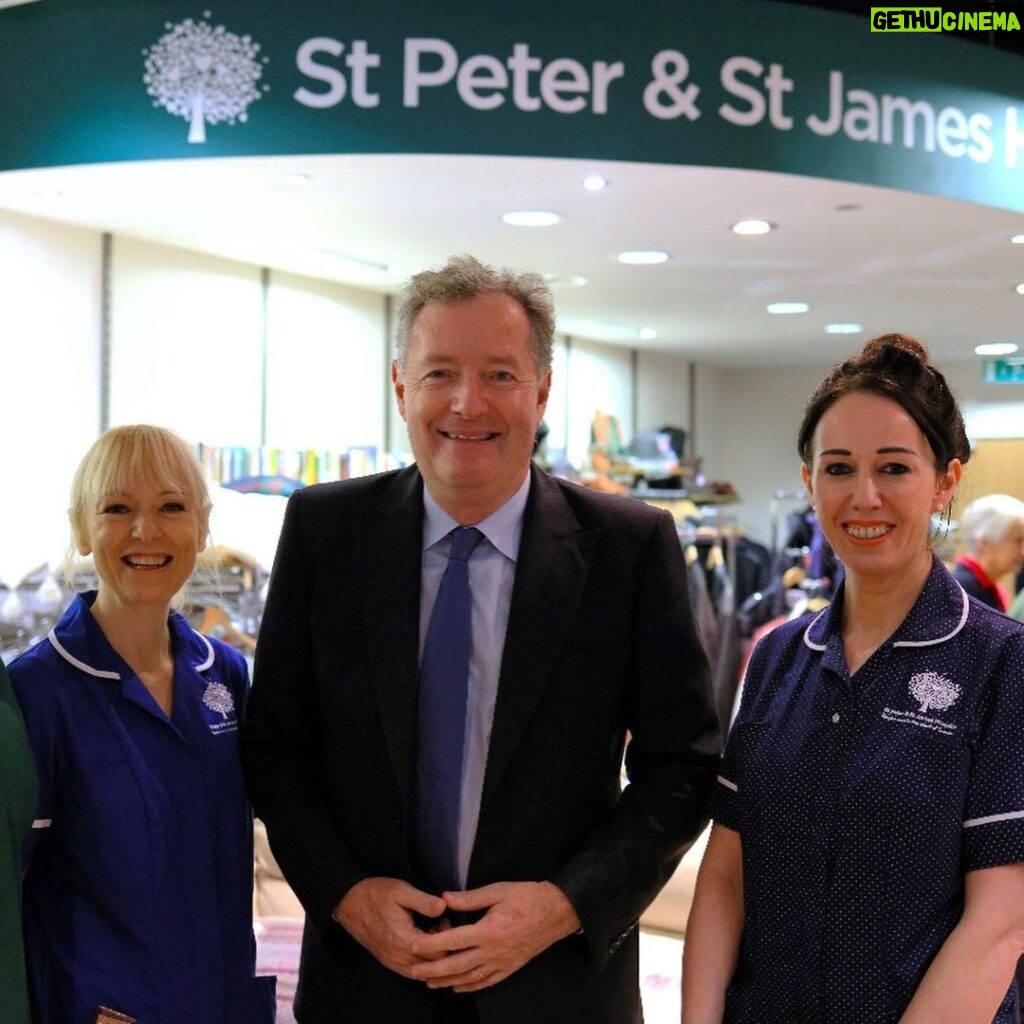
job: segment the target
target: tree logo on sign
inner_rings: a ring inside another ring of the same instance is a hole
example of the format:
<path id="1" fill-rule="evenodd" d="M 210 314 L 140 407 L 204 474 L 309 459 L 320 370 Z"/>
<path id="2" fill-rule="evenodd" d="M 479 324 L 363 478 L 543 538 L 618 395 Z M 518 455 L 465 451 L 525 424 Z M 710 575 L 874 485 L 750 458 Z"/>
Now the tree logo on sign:
<path id="1" fill-rule="evenodd" d="M 207 21 L 188 18 L 176 25 L 166 23 L 167 32 L 154 45 L 142 51 L 146 58 L 143 79 L 155 107 L 164 107 L 168 112 L 189 121 L 188 143 L 205 143 L 207 124 L 247 122 L 248 107 L 269 90 L 269 86 L 258 84 L 268 59 L 259 55 L 261 47 L 249 35 L 240 36 L 227 30 L 223 25 L 213 26 Z M 209 19 L 212 12 L 206 11 L 203 18 Z"/>
<path id="2" fill-rule="evenodd" d="M 909 691 L 913 698 L 920 703 L 919 712 L 925 714 L 932 710 L 945 710 L 952 706 L 960 696 L 961 690 L 960 686 L 936 672 L 924 672 L 912 676 L 909 683 Z"/>

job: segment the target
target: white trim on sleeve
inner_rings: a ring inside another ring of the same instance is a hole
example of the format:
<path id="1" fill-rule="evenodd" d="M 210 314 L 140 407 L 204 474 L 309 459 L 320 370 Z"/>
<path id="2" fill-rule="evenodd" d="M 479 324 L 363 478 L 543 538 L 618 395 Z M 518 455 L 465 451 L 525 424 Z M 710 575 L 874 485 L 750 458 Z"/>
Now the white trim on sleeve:
<path id="1" fill-rule="evenodd" d="M 1020 819 L 1024 818 L 1024 811 L 1014 811 L 996 814 L 965 820 L 963 823 L 963 828 L 970 828 L 1002 821 Z"/>
<path id="2" fill-rule="evenodd" d="M 47 818 L 43 819 L 35 819 L 32 824 L 32 829 L 43 829 L 51 827 L 52 823 L 52 818 Z"/>
<path id="3" fill-rule="evenodd" d="M 717 782 L 734 792 L 738 792 L 738 786 L 730 780 L 718 774 L 717 778 Z"/>

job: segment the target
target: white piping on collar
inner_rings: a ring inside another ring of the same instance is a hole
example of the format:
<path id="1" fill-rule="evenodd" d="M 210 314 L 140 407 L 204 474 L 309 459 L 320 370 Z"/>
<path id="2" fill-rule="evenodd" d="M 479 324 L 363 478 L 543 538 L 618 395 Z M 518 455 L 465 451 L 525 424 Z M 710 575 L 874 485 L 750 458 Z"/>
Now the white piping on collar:
<path id="1" fill-rule="evenodd" d="M 49 640 L 60 656 L 77 668 L 91 675 L 101 678 L 120 680 L 120 673 L 115 671 L 96 669 L 74 657 L 61 645 L 57 638 L 55 629 L 51 629 L 48 635 Z"/>
<path id="2" fill-rule="evenodd" d="M 920 641 L 897 641 L 893 643 L 893 647 L 920 647 L 940 644 L 952 638 L 962 630 L 968 618 L 970 605 L 968 595 L 961 587 L 962 611 L 959 623 L 953 630 L 944 636 L 938 638 Z"/>
<path id="3" fill-rule="evenodd" d="M 210 668 L 213 664 L 215 660 L 215 650 L 207 637 L 193 630 L 193 634 L 206 645 L 207 652 L 207 656 L 202 662 L 194 666 L 197 671 L 202 672 Z"/>
<path id="4" fill-rule="evenodd" d="M 949 640 L 958 634 L 966 624 L 970 608 L 968 595 L 961 587 L 962 611 L 959 622 L 952 631 L 941 637 L 917 641 L 894 641 L 892 647 L 921 647 L 941 644 Z M 804 633 L 804 642 L 810 649 L 820 652 L 826 651 L 826 646 L 822 644 L 817 644 L 810 639 L 810 632 L 827 610 L 826 608 L 810 623 Z"/>
<path id="5" fill-rule="evenodd" d="M 120 673 L 110 670 L 103 670 L 95 668 L 76 658 L 66 650 L 57 638 L 55 629 L 51 629 L 48 635 L 49 640 L 60 656 L 77 668 L 96 677 L 117 680 L 121 679 Z M 213 647 L 208 638 L 192 629 L 193 635 L 202 642 L 206 650 L 206 655 L 203 660 L 194 666 L 197 671 L 202 672 L 207 670 L 213 665 L 216 655 Z"/>
<path id="6" fill-rule="evenodd" d="M 826 645 L 822 644 L 820 645 L 813 642 L 810 638 L 810 632 L 817 623 L 821 617 L 823 617 L 829 609 L 825 608 L 813 619 L 804 632 L 803 639 L 806 646 L 815 651 L 822 652 L 826 650 Z"/>

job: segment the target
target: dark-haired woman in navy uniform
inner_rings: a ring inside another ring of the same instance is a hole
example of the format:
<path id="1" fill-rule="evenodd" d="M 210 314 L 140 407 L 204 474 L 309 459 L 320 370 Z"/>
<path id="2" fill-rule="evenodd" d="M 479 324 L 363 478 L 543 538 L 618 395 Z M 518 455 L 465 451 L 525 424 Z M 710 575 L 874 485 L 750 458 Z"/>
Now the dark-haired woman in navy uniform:
<path id="1" fill-rule="evenodd" d="M 810 400 L 799 436 L 804 482 L 823 528 L 847 575 L 827 610 L 786 624 L 766 636 L 753 653 L 713 804 L 715 823 L 700 874 L 686 937 L 683 980 L 683 1024 L 981 1024 L 1018 1022 L 1018 997 L 1013 972 L 1024 941 L 1024 627 L 969 597 L 930 551 L 931 523 L 952 501 L 969 448 L 958 408 L 942 376 L 915 340 L 891 334 L 869 342 L 860 355 L 834 368 Z"/>

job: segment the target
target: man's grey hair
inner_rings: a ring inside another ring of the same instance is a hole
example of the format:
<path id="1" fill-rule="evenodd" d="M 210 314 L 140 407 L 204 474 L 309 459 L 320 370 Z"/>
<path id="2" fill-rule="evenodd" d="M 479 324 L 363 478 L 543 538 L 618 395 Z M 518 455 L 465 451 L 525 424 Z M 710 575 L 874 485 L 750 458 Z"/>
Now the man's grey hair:
<path id="1" fill-rule="evenodd" d="M 551 368 L 554 327 L 554 306 L 551 291 L 541 275 L 533 272 L 519 272 L 506 268 L 495 268 L 484 264 L 471 255 L 451 256 L 441 269 L 423 271 L 413 276 L 404 287 L 396 318 L 394 357 L 400 371 L 404 372 L 413 322 L 425 305 L 432 303 L 447 303 L 488 294 L 508 295 L 522 306 L 530 323 L 531 349 L 538 375 L 542 376 Z"/>

